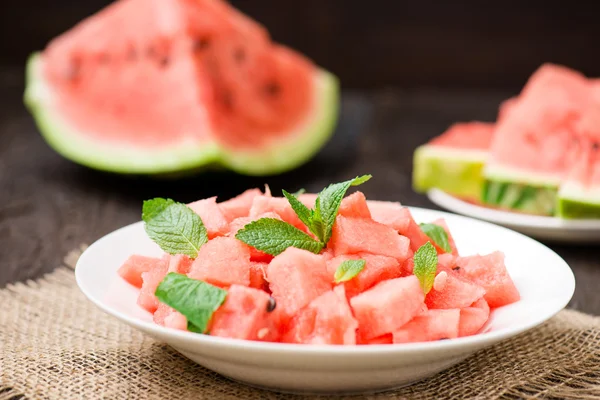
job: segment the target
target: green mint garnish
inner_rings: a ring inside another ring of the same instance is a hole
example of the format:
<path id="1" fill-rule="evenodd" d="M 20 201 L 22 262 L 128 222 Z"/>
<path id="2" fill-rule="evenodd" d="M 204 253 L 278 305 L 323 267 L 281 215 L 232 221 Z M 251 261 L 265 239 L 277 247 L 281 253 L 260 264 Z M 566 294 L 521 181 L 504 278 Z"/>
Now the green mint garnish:
<path id="1" fill-rule="evenodd" d="M 438 258 L 437 253 L 433 245 L 429 242 L 426 243 L 415 252 L 413 260 L 414 264 L 413 274 L 417 277 L 424 292 L 426 294 L 430 291 L 433 285 L 437 270 Z"/>
<path id="2" fill-rule="evenodd" d="M 176 202 L 170 199 L 156 198 L 155 199 L 144 201 L 143 206 L 142 219 L 144 222 L 146 232 L 151 239 L 159 245 L 161 249 L 170 254 L 183 254 L 193 258 L 197 257 L 199 248 L 208 241 L 207 231 L 200 217 L 192 210 L 184 204 Z"/>
<path id="3" fill-rule="evenodd" d="M 171 272 L 166 275 L 156 289 L 155 294 L 159 301 L 171 307 L 186 317 L 188 321 L 188 330 L 198 333 L 205 333 L 209 322 L 213 314 L 224 302 L 227 294 L 227 291 L 202 281 L 189 278 L 185 275 Z"/>
<path id="4" fill-rule="evenodd" d="M 303 188 L 299 189 L 297 192 L 296 191 L 293 195 L 297 197 L 305 193 L 307 191 Z"/>
<path id="5" fill-rule="evenodd" d="M 295 227 L 283 221 L 272 218 L 262 218 L 246 225 L 234 236 L 239 240 L 261 251 L 275 256 L 281 253 L 289 247 L 294 247 L 312 252 L 318 254 L 324 247 L 322 243 L 314 239 L 309 235 Z"/>
<path id="6" fill-rule="evenodd" d="M 312 211 L 307 207 L 298 199 L 296 195 L 291 194 L 284 190 L 282 192 L 287 199 L 290 205 L 298 217 L 307 227 L 311 228 L 311 217 Z"/>
<path id="7" fill-rule="evenodd" d="M 358 259 L 356 260 L 346 260 L 341 263 L 337 269 L 334 275 L 334 282 L 339 283 L 348 281 L 352 279 L 360 273 L 365 267 L 366 261 L 362 259 Z"/>
<path id="8" fill-rule="evenodd" d="M 448 237 L 447 233 L 444 228 L 438 225 L 433 224 L 429 223 L 430 224 L 421 223 L 420 227 L 423 232 L 441 248 L 448 253 L 452 251 L 450 246 Z"/>

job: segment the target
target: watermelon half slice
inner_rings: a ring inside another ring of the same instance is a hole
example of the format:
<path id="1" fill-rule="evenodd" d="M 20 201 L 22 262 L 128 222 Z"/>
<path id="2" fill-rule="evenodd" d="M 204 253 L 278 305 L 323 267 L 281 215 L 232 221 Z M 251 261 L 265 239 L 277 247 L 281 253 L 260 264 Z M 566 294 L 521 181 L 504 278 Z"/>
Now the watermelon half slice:
<path id="1" fill-rule="evenodd" d="M 210 165 L 219 165 L 244 174 L 255 175 L 273 174 L 292 169 L 311 159 L 328 140 L 334 130 L 338 114 L 339 96 L 337 79 L 296 52 L 272 42 L 264 28 L 225 3 L 213 0 L 120 0 L 82 22 L 66 33 L 53 40 L 42 53 L 33 54 L 28 61 L 25 101 L 46 141 L 64 157 L 92 168 L 120 173 L 159 174 L 193 170 Z"/>

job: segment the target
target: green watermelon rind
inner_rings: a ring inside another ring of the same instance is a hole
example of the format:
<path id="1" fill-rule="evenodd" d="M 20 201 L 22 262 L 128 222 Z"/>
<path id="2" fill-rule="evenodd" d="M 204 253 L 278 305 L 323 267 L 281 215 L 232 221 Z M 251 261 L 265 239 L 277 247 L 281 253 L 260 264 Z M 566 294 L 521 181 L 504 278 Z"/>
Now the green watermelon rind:
<path id="1" fill-rule="evenodd" d="M 436 188 L 448 193 L 462 198 L 479 199 L 482 190 L 483 180 L 482 172 L 486 161 L 487 155 L 485 151 L 456 149 L 448 147 L 428 145 L 424 145 L 416 148 L 413 159 L 413 186 L 416 192 L 424 193 L 431 189 Z"/>
<path id="2" fill-rule="evenodd" d="M 557 216 L 566 219 L 596 219 L 600 218 L 600 190 L 596 189 L 588 190 L 584 190 L 578 185 L 571 182 L 566 182 L 560 189 L 558 195 Z"/>
<path id="3" fill-rule="evenodd" d="M 93 169 L 116 173 L 138 175 L 162 175 L 202 169 L 213 166 L 220 166 L 247 175 L 269 175 L 281 173 L 291 170 L 310 160 L 327 142 L 333 133 L 339 112 L 339 83 L 335 76 L 321 69 L 315 75 L 316 95 L 317 101 L 314 107 L 314 112 L 306 123 L 289 134 L 276 139 L 267 146 L 253 151 L 226 150 L 215 142 L 181 142 L 169 147 L 152 150 L 113 144 L 91 139 L 85 135 L 81 135 L 48 106 L 52 101 L 52 91 L 41 76 L 41 59 L 39 53 L 33 53 L 28 60 L 26 70 L 26 85 L 24 101 L 33 116 L 42 135 L 50 146 L 65 158 Z"/>

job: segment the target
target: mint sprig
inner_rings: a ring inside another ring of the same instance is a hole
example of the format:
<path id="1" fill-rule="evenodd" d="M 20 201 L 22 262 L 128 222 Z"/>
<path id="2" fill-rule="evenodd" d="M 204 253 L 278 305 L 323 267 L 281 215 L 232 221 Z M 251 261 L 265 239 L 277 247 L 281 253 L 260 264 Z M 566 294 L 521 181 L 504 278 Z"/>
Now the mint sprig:
<path id="1" fill-rule="evenodd" d="M 161 249 L 170 254 L 183 254 L 193 258 L 197 257 L 199 248 L 208 241 L 207 231 L 200 217 L 192 210 L 184 204 L 176 202 L 170 199 L 156 198 L 155 199 L 144 201 L 143 205 L 142 218 L 146 232 L 151 239 L 159 245 Z"/>
<path id="2" fill-rule="evenodd" d="M 172 272 L 167 274 L 157 287 L 155 294 L 159 301 L 171 307 L 185 316 L 188 321 L 188 330 L 198 333 L 205 333 L 213 313 L 222 305 L 226 298 L 227 291 L 199 280 L 189 278 L 182 274 Z"/>
<path id="3" fill-rule="evenodd" d="M 261 251 L 275 256 L 281 253 L 289 247 L 294 247 L 306 250 L 317 254 L 322 250 L 324 246 L 321 242 L 316 240 L 306 233 L 291 225 L 278 219 L 270 218 L 262 218 L 245 225 L 242 229 L 238 231 L 235 237 L 239 240 Z"/>
<path id="4" fill-rule="evenodd" d="M 433 286 L 436 274 L 438 261 L 437 253 L 433 245 L 429 241 L 423 245 L 415 252 L 413 260 L 414 262 L 414 267 L 413 272 L 419 281 L 424 293 L 427 294 Z"/>
<path id="5" fill-rule="evenodd" d="M 312 211 L 301 202 L 297 197 L 297 195 L 292 194 L 282 189 L 283 194 L 284 194 L 293 210 L 301 221 L 310 229 L 311 227 L 311 223 Z"/>
<path id="6" fill-rule="evenodd" d="M 362 259 L 358 259 L 356 260 L 352 259 L 350 260 L 346 260 L 341 263 L 336 270 L 334 276 L 334 281 L 337 285 L 337 283 L 345 282 L 350 280 L 357 276 L 364 268 L 366 264 L 366 261 Z"/>
<path id="7" fill-rule="evenodd" d="M 419 225 L 423 232 L 441 248 L 448 253 L 452 251 L 449 241 L 448 235 L 444 228 L 438 225 L 429 223 L 423 223 Z"/>

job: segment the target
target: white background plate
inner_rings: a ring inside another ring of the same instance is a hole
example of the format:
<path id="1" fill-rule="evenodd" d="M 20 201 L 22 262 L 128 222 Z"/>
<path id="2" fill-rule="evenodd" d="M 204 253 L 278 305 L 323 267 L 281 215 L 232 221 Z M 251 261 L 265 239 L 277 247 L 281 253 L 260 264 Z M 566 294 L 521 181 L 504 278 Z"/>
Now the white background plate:
<path id="1" fill-rule="evenodd" d="M 466 202 L 437 189 L 433 189 L 428 192 L 428 197 L 434 204 L 453 212 L 491 222 L 504 226 L 540 240 L 548 240 L 560 242 L 583 243 L 600 243 L 600 219 L 567 220 L 554 217 L 529 215 L 487 208 Z"/>
<path id="2" fill-rule="evenodd" d="M 151 315 L 136 305 L 137 290 L 119 278 L 116 271 L 128 256 L 134 253 L 158 257 L 161 251 L 145 234 L 142 223 L 126 226 L 102 238 L 89 247 L 80 258 L 76 268 L 76 278 L 80 288 L 86 296 L 105 312 L 161 341 L 165 342 L 190 359 L 206 367 L 231 378 L 254 385 L 287 391 L 322 392 L 355 392 L 380 390 L 405 385 L 432 375 L 453 365 L 479 350 L 531 328 L 543 322 L 565 307 L 573 295 L 575 284 L 574 276 L 566 263 L 554 252 L 534 240 L 504 228 L 468 218 L 431 210 L 410 208 L 417 222 L 428 222 L 440 217 L 445 217 L 461 254 L 487 253 L 497 250 L 505 251 L 507 267 L 522 297 L 519 302 L 494 310 L 484 333 L 470 337 L 435 342 L 391 345 L 347 346 L 305 345 L 255 342 L 207 336 L 165 328 L 152 323 Z"/>

